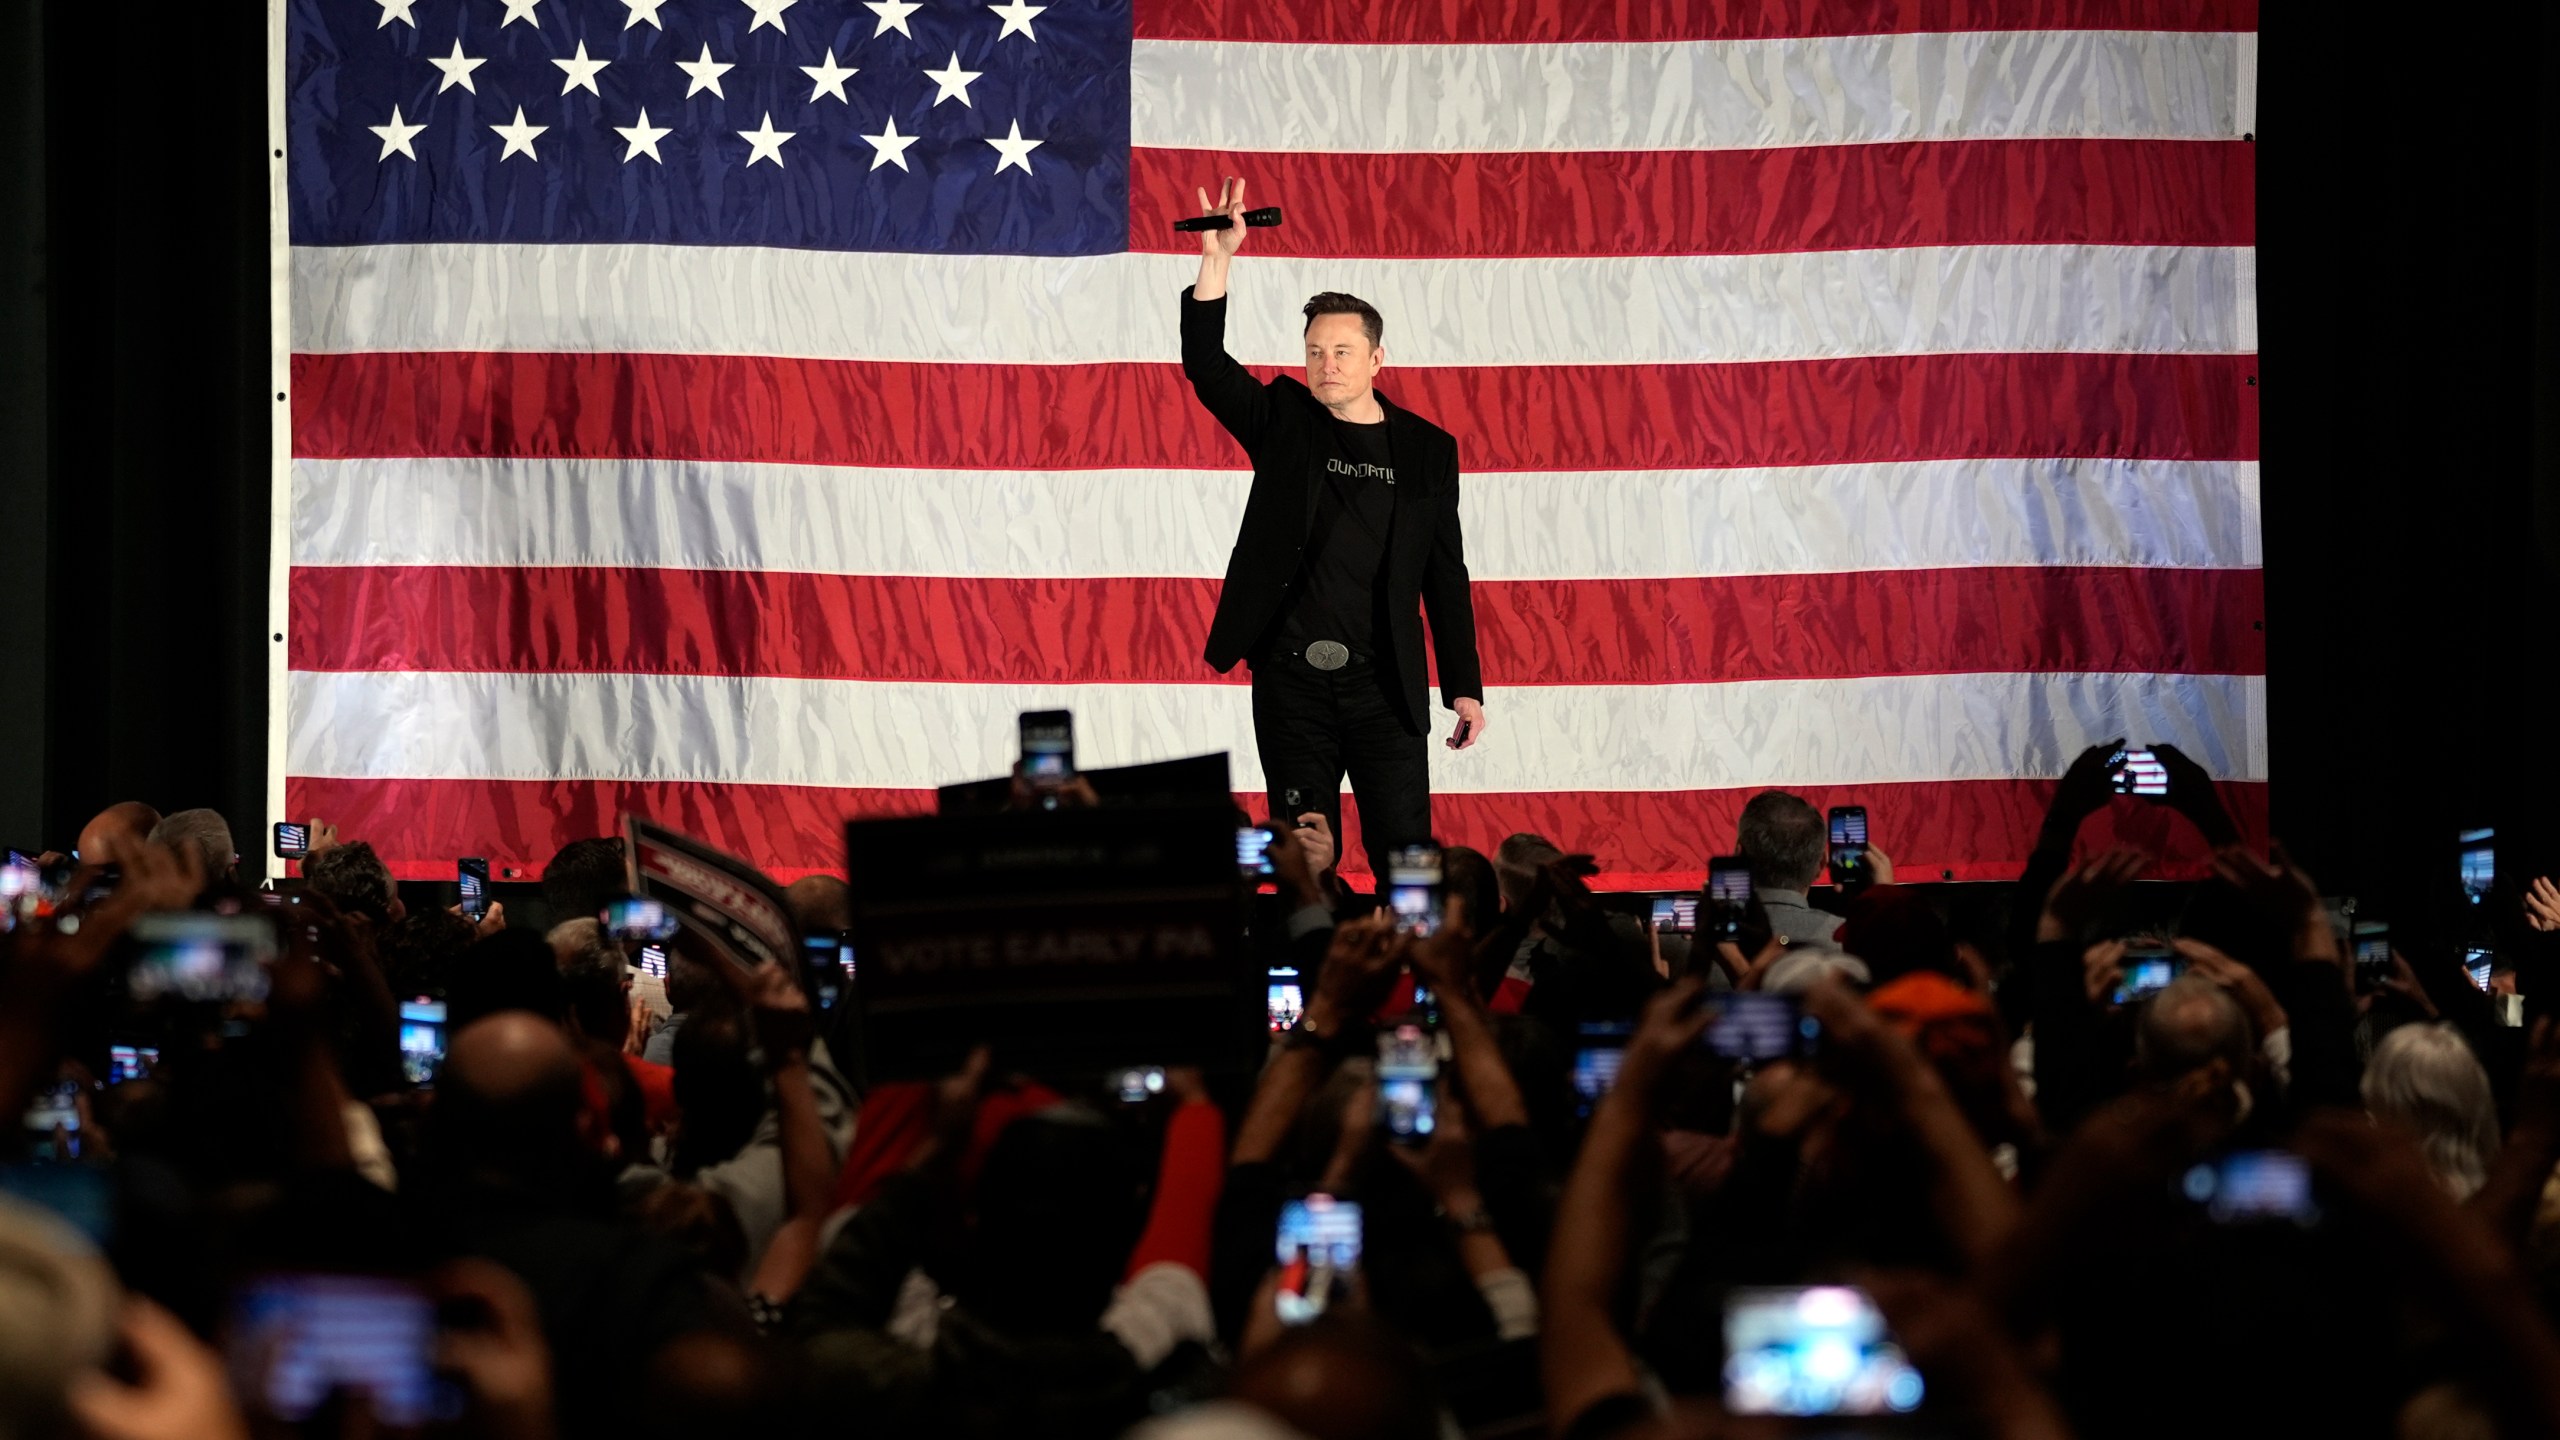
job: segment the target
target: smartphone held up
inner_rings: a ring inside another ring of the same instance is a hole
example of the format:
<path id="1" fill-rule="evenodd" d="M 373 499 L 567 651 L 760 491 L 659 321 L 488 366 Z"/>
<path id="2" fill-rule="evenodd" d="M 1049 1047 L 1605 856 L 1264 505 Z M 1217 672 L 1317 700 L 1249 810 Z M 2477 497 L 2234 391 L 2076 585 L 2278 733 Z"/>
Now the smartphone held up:
<path id="1" fill-rule="evenodd" d="M 1710 862 L 1706 892 L 1708 920 L 1707 933 L 1715 940 L 1739 940 L 1754 896 L 1754 885 L 1748 861 L 1739 855 L 1714 857 Z"/>
<path id="2" fill-rule="evenodd" d="M 1059 792 L 1076 779 L 1073 714 L 1065 710 L 1045 711 L 1021 712 L 1018 718 L 1019 764 L 1023 782 L 1044 809 L 1056 809 L 1059 802 Z"/>
<path id="3" fill-rule="evenodd" d="M 1396 848 L 1389 857 L 1389 904 L 1399 931 L 1419 937 L 1437 935 L 1443 921 L 1442 862 L 1440 849 L 1435 845 L 1413 845 Z"/>
<path id="4" fill-rule="evenodd" d="M 1362 1208 L 1359 1203 L 1319 1193 L 1284 1202 L 1278 1223 L 1275 1250 L 1279 1271 L 1273 1299 L 1278 1318 L 1289 1325 L 1304 1324 L 1320 1316 L 1347 1288 L 1360 1262 L 1363 1242 Z"/>
<path id="5" fill-rule="evenodd" d="M 1827 817 L 1829 877 L 1834 885 L 1844 890 L 1853 890 L 1871 883 L 1874 878 L 1868 855 L 1868 816 L 1864 806 L 1840 806 L 1829 809 Z"/>
<path id="6" fill-rule="evenodd" d="M 2164 799 L 2169 793 L 2169 771 L 2150 748 L 2120 750 L 2110 761 L 2114 793 L 2150 799 Z"/>
<path id="7" fill-rule="evenodd" d="M 456 861 L 456 874 L 460 911 L 465 918 L 477 924 L 486 918 L 490 906 L 488 860 L 478 857 L 463 857 Z"/>

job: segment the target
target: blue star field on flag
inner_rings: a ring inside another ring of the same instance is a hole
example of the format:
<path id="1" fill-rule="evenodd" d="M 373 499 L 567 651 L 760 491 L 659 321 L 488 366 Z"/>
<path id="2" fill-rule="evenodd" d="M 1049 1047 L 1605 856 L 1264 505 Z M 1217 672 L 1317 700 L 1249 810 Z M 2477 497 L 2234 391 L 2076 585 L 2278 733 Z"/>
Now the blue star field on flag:
<path id="1" fill-rule="evenodd" d="M 417 243 L 657 243 L 956 253 L 1097 254 L 1128 246 L 1131 0 L 593 0 L 291 0 L 286 47 L 291 238 L 297 246 Z"/>

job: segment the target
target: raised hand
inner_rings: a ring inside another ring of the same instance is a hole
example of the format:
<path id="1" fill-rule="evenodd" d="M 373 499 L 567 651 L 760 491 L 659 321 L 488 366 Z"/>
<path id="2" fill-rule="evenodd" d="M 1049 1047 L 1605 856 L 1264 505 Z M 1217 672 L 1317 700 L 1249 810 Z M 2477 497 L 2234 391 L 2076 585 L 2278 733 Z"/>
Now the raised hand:
<path id="1" fill-rule="evenodd" d="M 729 983 L 753 1014 L 756 1037 L 772 1066 L 807 1055 L 815 1035 L 815 1019 L 806 992 L 788 966 L 770 962 L 749 973 L 727 964 L 714 967 Z"/>
<path id="2" fill-rule="evenodd" d="M 549 1440 L 555 1419 L 551 1356 L 534 1296 L 517 1276 L 490 1261 L 464 1260 L 453 1263 L 439 1278 L 440 1297 L 449 1308 L 458 1305 L 477 1312 L 482 1324 L 445 1328 L 438 1341 L 439 1365 L 462 1380 L 477 1433 L 507 1440 Z"/>
<path id="3" fill-rule="evenodd" d="M 2122 962 L 2128 947 L 2121 939 L 2111 939 L 2089 947 L 2083 953 L 2083 979 L 2084 993 L 2092 1006 L 2106 1006 L 2113 1004 L 2113 995 L 2123 979 Z"/>
<path id="4" fill-rule="evenodd" d="M 483 939 L 499 933 L 506 929 L 505 911 L 501 902 L 492 901 L 479 921 L 474 924 L 474 939 Z M 458 904 L 447 908 L 447 913 L 463 917 L 462 907 Z"/>
<path id="5" fill-rule="evenodd" d="M 1325 958 L 1315 994 L 1310 998 L 1302 1025 L 1316 1033 L 1330 1035 L 1343 1024 L 1355 1022 L 1373 1013 L 1386 997 L 1406 953 L 1405 938 L 1396 932 L 1393 912 L 1383 909 L 1337 927 Z"/>
<path id="6" fill-rule="evenodd" d="M 2151 751 L 2168 775 L 2168 791 L 2163 801 L 2195 824 L 2211 846 L 2233 844 L 2238 838 L 2237 828 L 2228 815 L 2208 771 L 2171 744 L 2154 744 Z"/>
<path id="7" fill-rule="evenodd" d="M 1310 811 L 1297 817 L 1298 823 L 1297 835 L 1307 854 L 1311 872 L 1320 875 L 1332 867 L 1338 857 L 1339 844 L 1325 815 L 1317 811 Z"/>
<path id="8" fill-rule="evenodd" d="M 2149 865 L 2149 857 L 2134 849 L 2114 848 L 2067 872 L 2048 895 L 2038 928 L 2038 940 L 2076 939 L 2096 920 L 2118 893 Z"/>
<path id="9" fill-rule="evenodd" d="M 2214 947 L 2190 938 L 2178 937 L 2169 942 L 2174 950 L 2188 960 L 2191 971 L 2213 981 L 2231 995 L 2249 1015 L 2261 1037 L 2290 1025 L 2287 1013 L 2271 991 L 2253 970 Z"/>
<path id="10" fill-rule="evenodd" d="M 2058 786 L 2051 808 L 2050 820 L 2066 822 L 2075 829 L 2081 820 L 2107 806 L 2114 793 L 2115 758 L 2124 749 L 2124 740 L 2120 737 L 2093 746 L 2081 753 L 2067 769 Z"/>
<path id="11" fill-rule="evenodd" d="M 2541 932 L 2560 930 L 2560 889 L 2549 877 L 2536 877 L 2530 884 L 2524 896 L 2524 912 L 2527 922 L 2532 929 Z"/>
<path id="12" fill-rule="evenodd" d="M 2378 979 L 2376 992 L 2359 997 L 2358 1013 L 2369 1010 L 2373 1002 L 2382 994 L 2394 995 L 2429 1021 L 2441 1019 L 2441 1013 L 2403 954 L 2395 947 L 2391 950 L 2392 974 Z"/>
<path id="13" fill-rule="evenodd" d="M 249 1430 L 230 1393 L 221 1357 L 197 1338 L 179 1320 L 152 1302 L 137 1297 L 127 1301 L 119 1330 L 131 1363 L 132 1383 L 104 1371 L 92 1371 L 74 1380 L 67 1396 L 69 1407 L 87 1434 L 109 1440 L 246 1440 Z"/>
<path id="14" fill-rule="evenodd" d="M 1243 218 L 1245 208 L 1245 181 L 1240 177 L 1222 177 L 1221 189 L 1214 203 L 1205 189 L 1197 189 L 1202 215 L 1225 214 L 1231 222 L 1226 229 L 1200 232 L 1203 257 L 1223 260 L 1232 258 L 1244 245 L 1247 231 Z"/>
<path id="15" fill-rule="evenodd" d="M 2211 865 L 2217 877 L 2232 885 L 2295 938 L 2298 959 L 2338 960 L 2335 936 L 2322 907 L 2316 885 L 2304 871 L 2294 864 L 2280 842 L 2270 842 L 2269 858 L 2263 861 L 2237 844 L 2216 849 Z"/>
<path id="16" fill-rule="evenodd" d="M 1692 1048 L 1711 1017 L 1701 1002 L 1704 995 L 1704 979 L 1693 974 L 1658 992 L 1649 1000 L 1623 1054 L 1617 1083 L 1610 1097 L 1627 1096 L 1626 1102 L 1648 1111 L 1653 1103 L 1652 1092 L 1674 1060 Z"/>

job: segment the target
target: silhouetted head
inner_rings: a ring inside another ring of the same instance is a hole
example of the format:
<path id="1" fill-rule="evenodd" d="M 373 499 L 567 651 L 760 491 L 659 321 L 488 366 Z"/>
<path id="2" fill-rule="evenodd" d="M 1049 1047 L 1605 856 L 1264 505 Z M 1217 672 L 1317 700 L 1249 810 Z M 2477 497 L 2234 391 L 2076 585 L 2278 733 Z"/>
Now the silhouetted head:
<path id="1" fill-rule="evenodd" d="M 511 1009 L 530 1011 L 549 1021 L 556 1021 L 564 1009 L 564 991 L 551 946 L 530 931 L 505 930 L 476 941 L 455 966 L 447 991 L 450 1022 L 455 1031 L 480 1019 Z"/>
<path id="2" fill-rule="evenodd" d="M 1926 897 L 1913 888 L 1881 884 L 1860 897 L 1835 938 L 1839 947 L 1866 962 L 1873 984 L 1881 986 L 1914 972 L 1929 972 L 1961 980 L 1965 975 L 1950 933 Z"/>
<path id="3" fill-rule="evenodd" d="M 850 927 L 850 888 L 843 879 L 830 875 L 812 875 L 793 882 L 785 891 L 786 900 L 797 927 L 804 936 L 840 931 Z"/>
<path id="4" fill-rule="evenodd" d="M 1109 1302 L 1142 1222 L 1140 1169 L 1124 1136 L 1097 1115 L 1081 1106 L 1060 1105 L 1013 1121 L 988 1150 L 977 1184 L 973 1234 L 959 1298 L 991 1323 L 1018 1333 L 1068 1333 L 1093 1325 Z"/>
<path id="5" fill-rule="evenodd" d="M 1233 1398 L 1274 1415 L 1313 1440 L 1432 1440 L 1440 1433 L 1438 1407 L 1421 1357 L 1398 1335 L 1368 1317 L 1336 1311 L 1288 1333 L 1239 1367 L 1230 1390 Z"/>
<path id="6" fill-rule="evenodd" d="M 454 1030 L 427 1125 L 431 1151 L 449 1177 L 543 1192 L 565 1192 L 593 1165 L 597 1151 L 582 1068 L 567 1035 L 547 1017 L 512 1008 Z"/>
<path id="7" fill-rule="evenodd" d="M 163 820 L 160 812 L 143 801 L 124 801 L 109 806 L 90 819 L 80 832 L 75 850 L 83 864 L 120 864 L 133 847 L 146 841 Z"/>
<path id="8" fill-rule="evenodd" d="M 544 868 L 542 879 L 543 896 L 555 921 L 596 916 L 607 902 L 628 889 L 623 840 L 616 836 L 573 841 L 562 847 Z"/>
<path id="9" fill-rule="evenodd" d="M 683 1177 L 734 1158 L 753 1136 L 769 1105 L 765 1077 L 753 1062 L 745 1018 L 730 1004 L 693 1009 L 676 1032 L 673 1046 L 674 1096 L 679 1114 L 671 1158 L 675 1172 Z"/>
<path id="10" fill-rule="evenodd" d="M 171 814 L 154 826 L 148 837 L 151 842 L 173 849 L 187 847 L 192 849 L 201 861 L 208 883 L 228 876 L 238 856 L 230 827 L 220 814 L 208 808 L 195 808 Z"/>
<path id="11" fill-rule="evenodd" d="M 378 925 L 386 925 L 405 917 L 405 908 L 399 898 L 393 876 L 369 842 L 359 841 L 329 847 L 304 862 L 304 875 L 308 889 L 326 896 L 344 912 L 366 916 Z"/>
<path id="12" fill-rule="evenodd" d="M 1801 892 L 1810 888 L 1821 875 L 1828 856 L 1827 831 L 1823 815 L 1800 797 L 1788 792 L 1773 790 L 1755 794 L 1742 811 L 1737 828 L 1736 852 L 1748 863 L 1755 887 Z"/>

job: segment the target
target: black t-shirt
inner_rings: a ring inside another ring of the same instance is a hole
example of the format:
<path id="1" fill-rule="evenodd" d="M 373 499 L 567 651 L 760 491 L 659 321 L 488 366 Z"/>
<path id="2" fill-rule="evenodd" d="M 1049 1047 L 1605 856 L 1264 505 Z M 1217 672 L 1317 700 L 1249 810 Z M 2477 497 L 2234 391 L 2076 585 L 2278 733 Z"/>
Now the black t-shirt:
<path id="1" fill-rule="evenodd" d="M 1284 646 L 1301 650 L 1316 640 L 1337 640 L 1366 660 L 1384 652 L 1386 629 L 1377 596 L 1393 516 L 1395 475 L 1385 422 L 1359 424 L 1334 420 L 1335 447 L 1324 463 L 1305 559 L 1274 635 Z"/>

